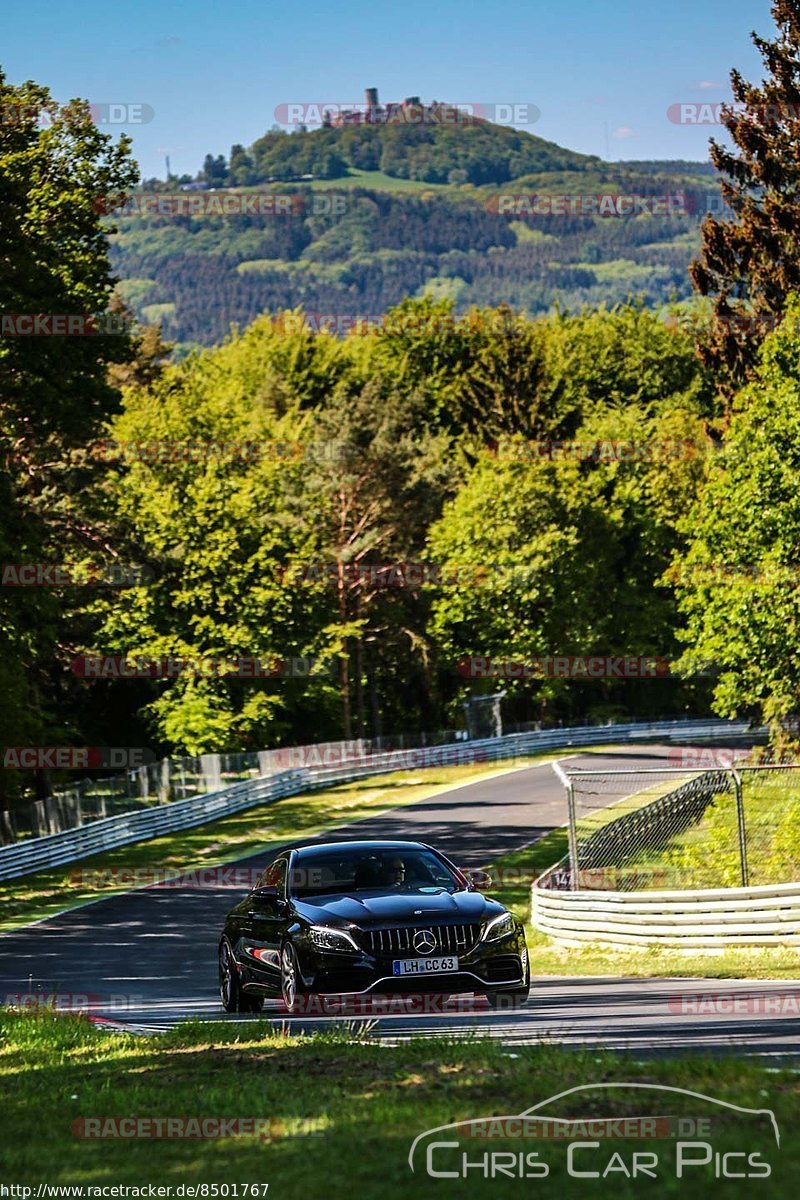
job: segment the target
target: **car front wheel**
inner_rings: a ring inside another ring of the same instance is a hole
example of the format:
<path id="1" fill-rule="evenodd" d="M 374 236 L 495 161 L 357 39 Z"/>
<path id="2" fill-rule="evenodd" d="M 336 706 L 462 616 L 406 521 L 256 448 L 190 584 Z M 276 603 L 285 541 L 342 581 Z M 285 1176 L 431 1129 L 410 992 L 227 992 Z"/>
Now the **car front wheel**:
<path id="1" fill-rule="evenodd" d="M 281 992 L 284 1005 L 289 1012 L 297 1012 L 302 1008 L 303 1000 L 309 993 L 303 983 L 296 951 L 291 942 L 285 942 L 281 952 Z"/>
<path id="2" fill-rule="evenodd" d="M 230 947 L 227 941 L 223 941 L 220 946 L 219 955 L 219 988 L 222 1005 L 225 1011 L 231 1013 L 256 1013 L 261 1011 L 263 1007 L 263 998 L 259 996 L 245 993 L 241 985 L 240 976 Z"/>

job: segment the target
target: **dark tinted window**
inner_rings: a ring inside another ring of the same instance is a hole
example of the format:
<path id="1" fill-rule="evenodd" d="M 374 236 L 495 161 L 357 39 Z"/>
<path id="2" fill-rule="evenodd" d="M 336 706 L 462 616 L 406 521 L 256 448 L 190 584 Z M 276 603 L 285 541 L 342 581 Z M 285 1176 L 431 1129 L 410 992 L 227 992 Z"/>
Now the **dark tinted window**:
<path id="1" fill-rule="evenodd" d="M 285 856 L 277 859 L 266 868 L 259 880 L 258 887 L 277 887 L 279 892 L 283 894 L 287 868 L 287 859 Z"/>
<path id="2" fill-rule="evenodd" d="M 344 847 L 340 850 L 312 851 L 300 852 L 295 860 L 290 881 L 291 894 L 298 898 L 326 894 L 349 894 L 362 891 L 395 891 L 412 892 L 428 888 L 443 888 L 449 891 L 460 890 L 463 886 L 453 873 L 432 851 L 379 849 L 373 850 L 354 850 Z"/>

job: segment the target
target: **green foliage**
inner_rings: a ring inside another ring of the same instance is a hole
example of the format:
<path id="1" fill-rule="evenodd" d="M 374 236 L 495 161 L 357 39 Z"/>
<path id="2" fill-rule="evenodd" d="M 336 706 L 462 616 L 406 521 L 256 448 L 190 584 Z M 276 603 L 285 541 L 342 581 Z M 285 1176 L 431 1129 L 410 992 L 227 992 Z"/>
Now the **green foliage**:
<path id="1" fill-rule="evenodd" d="M 130 188 L 137 178 L 126 138 L 115 144 L 93 123 L 87 103 L 54 106 L 46 89 L 31 83 L 12 88 L 0 73 L 0 254 L 3 264 L 3 316 L 45 314 L 101 315 L 109 311 L 113 282 L 97 199 Z M 3 336 L 0 340 L 0 555 L 5 563 L 108 561 L 119 552 L 119 543 L 93 498 L 96 478 L 82 448 L 116 406 L 116 394 L 106 379 L 110 365 L 127 361 L 134 354 L 130 339 L 121 328 L 116 334 L 89 336 Z M 80 589 L 4 588 L 0 592 L 0 745 L 45 744 L 63 741 L 79 724 L 69 701 L 75 693 L 63 671 L 69 640 L 82 623 Z M 0 770 L 0 803 L 19 789 L 19 775 Z M 42 110 L 53 114 L 45 128 L 39 125 Z M 36 785 L 46 791 L 47 779 L 40 773 Z"/>
<path id="2" fill-rule="evenodd" d="M 269 660 L 311 654 L 321 649 L 312 621 L 300 622 L 301 602 L 281 582 L 280 567 L 292 553 L 303 557 L 309 534 L 282 503 L 288 477 L 302 473 L 302 464 L 291 449 L 307 439 L 310 425 L 302 410 L 335 370 L 336 342 L 322 336 L 310 342 L 304 333 L 279 335 L 268 322 L 217 352 L 200 355 L 167 372 L 150 390 L 131 390 L 112 433 L 121 443 L 201 446 L 200 455 L 149 463 L 132 451 L 112 490 L 120 519 L 147 551 L 156 568 L 157 580 L 100 606 L 105 621 L 97 642 L 120 653 L 158 659 L 170 655 L 189 659 L 251 657 Z M 307 720 L 317 707 L 320 722 L 325 721 L 326 680 L 281 681 L 282 691 L 272 695 L 270 681 L 234 683 L 222 678 L 195 678 L 189 672 L 157 694 L 148 706 L 161 739 L 188 752 L 267 744 L 288 727 L 280 712 L 299 702 Z M 245 444 L 253 445 L 255 458 L 249 460 Z M 216 443 L 208 456 L 201 448 Z"/>
<path id="3" fill-rule="evenodd" d="M 707 477 L 700 498 L 684 525 L 691 540 L 687 554 L 679 559 L 668 577 L 678 585 L 682 611 L 686 616 L 686 662 L 702 659 L 718 664 L 721 674 L 714 694 L 717 712 L 747 714 L 772 723 L 777 734 L 788 717 L 796 715 L 800 701 L 800 670 L 796 653 L 800 599 L 798 552 L 800 545 L 800 506 L 797 483 L 800 460 L 800 338 L 797 333 L 798 301 L 789 304 L 785 323 L 764 344 L 756 380 L 738 397 L 721 453 L 709 458 Z"/>
<path id="4" fill-rule="evenodd" d="M 180 749 L 232 749 L 362 732 L 434 727 L 458 715 L 460 699 L 471 690 L 454 668 L 460 654 L 670 653 L 676 614 L 668 592 L 653 587 L 680 541 L 677 521 L 694 497 L 701 468 L 697 457 L 605 462 L 530 460 L 528 441 L 571 435 L 586 441 L 694 442 L 702 438 L 709 391 L 685 337 L 639 309 L 530 322 L 506 309 L 476 310 L 456 318 L 449 303 L 428 298 L 398 305 L 382 328 L 355 331 L 341 341 L 303 327 L 298 313 L 262 320 L 218 349 L 193 356 L 147 387 L 130 389 L 112 435 L 122 442 L 279 442 L 301 447 L 296 457 L 245 460 L 234 457 L 123 464 L 112 494 L 120 520 L 156 567 L 157 581 L 105 603 L 95 645 L 148 658 L 315 655 L 331 671 L 313 680 L 178 679 L 152 685 L 147 711 L 161 740 Z M 381 563 L 422 561 L 475 568 L 487 576 L 481 586 L 386 588 L 353 579 L 353 569 Z M 579 711 L 588 703 L 642 703 L 636 692 L 580 695 L 572 684 L 548 679 L 517 689 L 520 714 Z M 292 573 L 308 564 L 339 564 L 340 574 L 325 583 L 303 582 Z M 663 710 L 665 693 L 651 693 L 647 702 Z"/>
<path id="5" fill-rule="evenodd" d="M 383 313 L 408 297 L 428 293 L 455 298 L 460 313 L 472 307 L 509 305 L 532 315 L 546 313 L 556 305 L 566 311 L 625 302 L 634 294 L 653 306 L 692 295 L 685 268 L 700 243 L 696 212 L 704 212 L 714 186 L 704 178 L 659 177 L 609 168 L 542 172 L 496 187 L 416 183 L 375 172 L 347 176 L 339 182 L 268 184 L 269 191 L 292 192 L 298 209 L 291 215 L 170 216 L 136 215 L 119 218 L 120 231 L 112 246 L 115 267 L 124 279 L 153 279 L 154 287 L 144 294 L 134 288 L 130 295 L 139 316 L 145 303 L 175 303 L 174 334 L 181 344 L 215 344 L 228 335 L 232 322 L 244 328 L 263 312 L 302 307 L 310 313 Z M 686 211 L 668 216 L 639 215 L 621 218 L 499 214 L 495 202 L 498 187 L 503 193 L 655 194 L 663 198 L 681 188 L 686 192 Z M 271 135 L 288 144 L 299 135 Z M 243 264 L 261 263 L 256 271 Z"/>
<path id="6" fill-rule="evenodd" d="M 759 84 L 748 83 L 736 68 L 729 74 L 734 104 L 725 106 L 720 119 L 730 144 L 710 140 L 710 159 L 720 173 L 722 195 L 728 207 L 729 219 L 708 216 L 703 226 L 701 251 L 690 267 L 691 278 L 700 295 L 711 298 L 713 320 L 701 339 L 701 353 L 728 399 L 751 376 L 763 338 L 785 311 L 788 297 L 800 289 L 800 244 L 798 240 L 800 165 L 800 109 L 800 16 L 795 0 L 771 0 L 771 12 L 778 34 L 771 41 L 752 32 L 751 38 L 763 61 L 765 74 Z"/>
<path id="7" fill-rule="evenodd" d="M 3 339 L 2 451 L 18 455 L 1 478 L 0 551 L 6 562 L 87 560 L 100 553 L 152 568 L 153 581 L 93 599 L 0 593 L 0 625 L 11 651 L 0 664 L 5 744 L 86 739 L 120 745 L 147 739 L 156 751 L 204 752 L 441 727 L 470 690 L 452 661 L 459 653 L 669 653 L 676 619 L 669 590 L 652 587 L 685 537 L 678 523 L 697 493 L 698 463 L 530 461 L 506 453 L 535 439 L 701 438 L 713 410 L 709 385 L 686 336 L 638 306 L 532 320 L 503 303 L 454 309 L 490 278 L 501 285 L 507 263 L 529 282 L 531 263 L 551 272 L 552 242 L 526 238 L 472 195 L 473 180 L 436 193 L 351 191 L 346 209 L 310 210 L 300 219 L 123 217 L 114 255 L 130 267 L 127 301 L 170 319 L 170 335 L 214 334 L 209 295 L 230 321 L 269 309 L 220 345 L 164 366 L 171 349 L 156 326 L 116 339 Z M 9 309 L 68 312 L 108 307 L 113 285 L 96 197 L 124 194 L 134 180 L 125 143 L 112 147 L 78 105 L 47 128 L 4 123 L 0 136 L 0 227 L 9 247 Z M 410 136 L 396 129 L 341 132 L 355 167 L 423 178 L 431 172 L 474 172 L 472 153 L 492 171 L 578 173 L 602 168 L 515 132 L 476 128 Z M 71 655 L 88 652 L 152 660 L 315 659 L 312 675 L 244 680 L 218 673 L 80 685 L 68 672 Z M 418 585 L 390 588 L 352 578 L 353 568 L 424 560 L 478 567 L 488 576 L 481 586 Z M 585 711 L 599 699 L 548 679 L 527 685 L 514 698 L 520 717 Z M 374 314 L 395 298 L 386 320 L 338 338 L 309 326 L 303 312 L 336 313 L 342 297 Z M 242 186 L 262 169 L 264 157 L 332 143 L 334 130 L 318 139 L 272 135 L 259 151 L 236 147 L 230 162 Z M 87 446 L 102 434 L 132 448 L 104 471 Z M 286 577 L 295 566 L 333 564 L 331 582 L 305 584 Z M 303 307 L 261 303 L 263 285 L 270 296 L 300 292 Z M 599 697 L 606 706 L 639 705 L 633 690 Z M 241 305 L 228 304 L 217 268 L 233 277 Z M 47 93 L 28 85 L 4 97 L 43 102 Z M 207 179 L 220 180 L 220 159 L 208 158 Z M 575 248 L 587 240 L 578 220 Z M 654 239 L 652 224 L 635 237 Z"/>
<path id="8" fill-rule="evenodd" d="M 297 179 L 307 174 L 324 180 L 344 176 L 350 168 L 369 171 L 379 170 L 388 175 L 430 183 L 498 184 L 532 172 L 547 170 L 581 170 L 599 160 L 572 152 L 531 134 L 481 121 L 467 124 L 380 124 L 329 128 L 291 133 L 271 132 L 256 141 L 248 154 L 253 181 Z"/>

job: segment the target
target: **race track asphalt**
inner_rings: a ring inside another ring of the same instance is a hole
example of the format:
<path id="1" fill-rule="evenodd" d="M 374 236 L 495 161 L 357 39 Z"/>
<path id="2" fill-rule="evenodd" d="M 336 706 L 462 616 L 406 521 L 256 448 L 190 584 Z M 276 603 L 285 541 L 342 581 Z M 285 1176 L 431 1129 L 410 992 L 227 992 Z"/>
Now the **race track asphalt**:
<path id="1" fill-rule="evenodd" d="M 95 1018 L 110 1019 L 139 1032 L 159 1031 L 190 1017 L 226 1022 L 244 1019 L 223 1014 L 216 992 L 216 948 L 225 915 L 244 893 L 227 887 L 169 887 L 138 888 L 0 936 L 0 1003 L 33 993 L 57 996 L 64 1006 L 86 1008 Z M 534 960 L 531 1000 L 521 1011 L 497 1012 L 462 998 L 446 1011 L 419 1011 L 419 1002 L 372 1016 L 372 1035 L 394 1040 L 417 1036 L 479 1034 L 499 1037 L 510 1044 L 544 1041 L 660 1053 L 686 1050 L 719 1051 L 727 1049 L 768 1056 L 800 1055 L 800 981 L 758 981 L 536 977 Z M 549 764 L 514 769 L 369 818 L 312 840 L 327 841 L 345 838 L 402 838 L 433 843 L 461 865 L 484 865 L 503 853 L 523 847 L 566 821 L 564 790 Z M 652 768 L 666 765 L 669 746 L 642 746 L 570 757 L 571 768 Z M 263 1019 L 306 1031 L 339 1019 L 336 1015 L 286 1016 L 278 1004 L 267 1003 Z M 232 866 L 260 867 L 278 851 L 272 845 L 268 855 L 247 856 Z"/>

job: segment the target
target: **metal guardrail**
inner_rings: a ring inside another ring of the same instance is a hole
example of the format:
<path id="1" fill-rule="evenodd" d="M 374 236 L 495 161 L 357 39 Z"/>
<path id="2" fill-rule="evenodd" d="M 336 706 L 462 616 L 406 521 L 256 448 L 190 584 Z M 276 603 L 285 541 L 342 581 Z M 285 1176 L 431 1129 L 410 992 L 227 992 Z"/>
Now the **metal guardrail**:
<path id="1" fill-rule="evenodd" d="M 532 885 L 532 916 L 534 927 L 554 938 L 561 944 L 578 946 L 588 943 L 613 947 L 622 945 L 714 949 L 730 946 L 755 947 L 787 945 L 800 945 L 800 882 L 767 886 L 689 891 L 624 892 L 554 891 Z"/>
<path id="2" fill-rule="evenodd" d="M 10 844 L 28 837 L 40 837 L 80 827 L 94 820 L 130 813 L 217 790 L 301 765 L 313 765 L 312 761 L 294 761 L 283 750 L 274 750 L 208 754 L 166 758 L 110 777 L 75 780 L 71 786 L 58 789 L 42 799 L 0 810 L 0 844 Z M 316 744 L 317 762 L 326 762 L 329 755 L 336 757 L 362 751 L 369 744 L 362 741 L 338 742 Z"/>
<path id="3" fill-rule="evenodd" d="M 393 771 L 461 763 L 512 760 L 552 749 L 564 750 L 572 746 L 662 740 L 706 740 L 749 733 L 748 723 L 719 720 L 689 720 L 604 726 L 584 726 L 537 731 L 425 748 L 365 754 L 329 767 L 301 767 L 239 783 L 220 790 L 191 797 L 141 811 L 98 819 L 77 828 L 0 847 L 0 879 L 9 879 L 96 855 L 111 849 L 151 839 L 288 796 L 339 783 Z"/>

